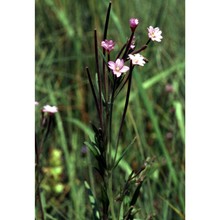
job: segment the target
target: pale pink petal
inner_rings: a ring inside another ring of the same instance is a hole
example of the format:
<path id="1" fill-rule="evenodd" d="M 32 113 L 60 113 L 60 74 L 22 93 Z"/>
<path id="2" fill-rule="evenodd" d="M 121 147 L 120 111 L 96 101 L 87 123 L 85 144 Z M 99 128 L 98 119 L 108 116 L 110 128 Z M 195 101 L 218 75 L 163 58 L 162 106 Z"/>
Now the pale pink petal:
<path id="1" fill-rule="evenodd" d="M 115 75 L 118 77 L 120 77 L 121 76 L 121 72 L 115 71 Z"/>
<path id="2" fill-rule="evenodd" d="M 58 112 L 58 108 L 55 106 L 45 105 L 47 106 L 44 106 L 42 110 L 43 112 L 54 113 Z"/>
<path id="3" fill-rule="evenodd" d="M 128 66 L 124 66 L 120 69 L 120 73 L 121 71 L 123 73 L 128 71 L 129 69 L 129 67 Z"/>
<path id="4" fill-rule="evenodd" d="M 134 55 L 130 54 L 128 55 L 131 60 L 134 58 Z"/>
<path id="5" fill-rule="evenodd" d="M 110 69 L 114 70 L 115 68 L 115 63 L 113 61 L 109 61 L 108 64 Z"/>
<path id="6" fill-rule="evenodd" d="M 117 67 L 121 68 L 124 64 L 124 61 L 119 59 L 117 59 L 115 63 Z"/>

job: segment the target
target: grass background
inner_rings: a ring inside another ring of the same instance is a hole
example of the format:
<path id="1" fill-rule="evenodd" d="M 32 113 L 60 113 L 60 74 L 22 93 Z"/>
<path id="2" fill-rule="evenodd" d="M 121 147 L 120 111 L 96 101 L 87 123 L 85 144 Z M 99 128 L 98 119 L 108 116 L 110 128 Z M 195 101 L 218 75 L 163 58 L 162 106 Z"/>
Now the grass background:
<path id="1" fill-rule="evenodd" d="M 130 143 L 136 135 L 137 140 L 117 170 L 115 178 L 118 182 L 122 183 L 130 170 L 139 168 L 148 156 L 155 157 L 159 167 L 150 178 L 144 184 L 141 196 L 137 205 L 140 210 L 136 217 L 140 219 L 145 219 L 155 213 L 155 219 L 184 219 L 184 197 L 185 188 L 184 183 L 185 169 L 184 94 L 184 71 L 185 49 L 184 40 L 185 32 L 184 21 L 185 1 L 169 0 L 164 1 L 154 0 L 133 0 L 127 1 L 123 0 L 113 1 L 108 34 L 108 38 L 117 41 L 116 51 L 123 45 L 130 33 L 128 23 L 129 17 L 138 17 L 140 22 L 136 33 L 137 45 L 143 45 L 147 39 L 147 27 L 151 25 L 160 27 L 163 32 L 163 39 L 161 43 L 151 43 L 143 55 L 149 59 L 149 63 L 143 68 L 135 68 L 130 103 L 126 118 L 123 140 L 120 147 L 121 150 Z M 44 208 L 48 219 L 89 219 L 92 212 L 83 182 L 86 178 L 94 190 L 96 178 L 93 174 L 92 164 L 93 158 L 89 153 L 82 155 L 83 141 L 88 140 L 91 133 L 89 122 L 95 118 L 94 106 L 85 71 L 87 65 L 94 74 L 95 68 L 93 42 L 93 29 L 97 28 L 99 40 L 101 39 L 108 2 L 103 0 L 80 1 L 36 0 L 36 87 L 36 100 L 41 103 L 36 109 L 36 132 L 38 129 L 40 114 L 39 108 L 46 104 L 57 105 L 60 111 L 56 116 L 56 125 L 45 146 L 46 150 L 43 163 L 45 172 L 45 178 L 43 185 Z M 123 109 L 124 95 L 123 91 L 118 98 L 114 113 L 115 127 Z M 169 93 L 165 91 L 166 84 L 172 84 L 173 92 Z M 116 186 L 116 194 L 120 189 Z M 58 173 L 62 170 L 62 176 Z"/>

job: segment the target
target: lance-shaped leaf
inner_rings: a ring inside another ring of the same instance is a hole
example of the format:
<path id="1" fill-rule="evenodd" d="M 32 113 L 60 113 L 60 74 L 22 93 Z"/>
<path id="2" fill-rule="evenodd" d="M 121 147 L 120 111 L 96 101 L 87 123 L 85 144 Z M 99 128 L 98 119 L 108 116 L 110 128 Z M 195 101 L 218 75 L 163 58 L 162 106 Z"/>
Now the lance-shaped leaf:
<path id="1" fill-rule="evenodd" d="M 96 201 L 94 197 L 91 189 L 87 181 L 84 181 L 85 186 L 89 196 L 89 200 L 92 207 L 94 220 L 101 220 L 100 215 L 100 213 L 98 209 Z"/>

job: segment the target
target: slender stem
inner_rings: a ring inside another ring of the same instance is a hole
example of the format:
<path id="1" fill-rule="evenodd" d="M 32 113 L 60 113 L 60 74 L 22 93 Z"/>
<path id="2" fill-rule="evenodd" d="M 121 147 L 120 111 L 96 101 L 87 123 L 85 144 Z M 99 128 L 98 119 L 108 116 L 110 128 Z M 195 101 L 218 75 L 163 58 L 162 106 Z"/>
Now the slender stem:
<path id="1" fill-rule="evenodd" d="M 151 42 L 151 38 L 149 38 L 146 44 L 147 45 Z"/>
<path id="2" fill-rule="evenodd" d="M 98 76 L 98 80 L 99 92 L 99 110 L 100 110 L 99 112 L 100 126 L 103 132 L 103 122 L 102 115 L 103 111 L 102 98 L 102 83 L 101 76 L 99 68 L 98 52 L 97 37 L 97 33 L 95 29 L 94 32 L 94 37 L 95 51 L 96 67 L 97 72 Z"/>
<path id="3" fill-rule="evenodd" d="M 128 43 L 125 43 L 119 52 L 116 58 L 116 61 L 118 59 L 125 48 L 127 44 Z"/>
<path id="4" fill-rule="evenodd" d="M 49 119 L 47 128 L 46 132 L 44 136 L 44 138 L 42 142 L 42 143 L 45 142 L 49 134 L 50 129 L 52 121 L 52 119 L 53 115 L 51 114 L 49 114 Z"/>
<path id="5" fill-rule="evenodd" d="M 38 187 L 37 192 L 39 202 L 41 213 L 41 219 L 44 220 L 45 220 L 44 215 L 43 207 L 41 199 L 40 188 L 41 187 Z"/>
<path id="6" fill-rule="evenodd" d="M 105 100 L 107 103 L 108 97 L 108 77 L 105 70 L 105 61 L 103 58 L 103 67 L 104 83 L 104 90 Z M 108 9 L 107 11 L 105 24 L 103 36 L 103 40 L 105 40 L 107 37 L 107 35 L 109 20 L 111 8 L 111 2 L 110 0 Z M 106 52 L 106 51 L 103 47 L 103 54 L 105 58 Z M 109 57 L 109 52 L 108 55 Z"/>
<path id="7" fill-rule="evenodd" d="M 110 104 L 109 119 L 109 132 L 108 134 L 109 138 L 108 149 L 109 147 L 108 152 L 109 157 L 108 161 L 109 169 L 111 166 L 111 155 L 112 139 L 112 118 L 113 110 L 114 96 L 116 84 L 116 79 L 117 81 L 115 74 L 114 76 L 114 80 L 112 92 L 110 103 L 107 104 Z"/>
<path id="8" fill-rule="evenodd" d="M 106 39 L 108 27 L 110 14 L 111 8 L 111 2 L 110 0 L 109 5 L 107 12 L 105 24 L 103 38 L 104 41 Z"/>
<path id="9" fill-rule="evenodd" d="M 132 73 L 134 66 L 133 67 L 131 61 L 130 64 L 130 69 L 128 81 L 128 86 L 126 98 L 124 109 L 122 117 L 120 126 L 117 139 L 116 145 L 116 149 L 114 158 L 113 165 L 114 166 L 116 160 L 118 148 L 119 142 L 120 136 L 121 138 L 122 129 L 124 122 L 125 118 L 128 105 L 129 101 L 130 92 L 131 88 L 132 77 Z"/>
<path id="10" fill-rule="evenodd" d="M 95 91 L 92 81 L 89 69 L 88 68 L 87 66 L 86 69 L 90 85 L 90 86 L 92 90 L 93 97 L 95 102 L 96 108 L 99 116 L 100 117 L 100 111 L 98 102 Z M 99 118 L 100 122 L 102 120 Z"/>
<path id="11" fill-rule="evenodd" d="M 107 84 L 107 103 L 109 101 L 110 97 L 110 87 L 111 83 L 110 79 L 109 74 L 111 74 L 111 71 L 109 67 L 108 66 L 108 71 Z M 108 63 L 110 60 L 110 53 L 108 53 Z"/>
<path id="12" fill-rule="evenodd" d="M 114 208 L 114 197 L 112 187 L 112 173 L 113 172 L 109 171 L 108 176 L 108 190 L 107 188 L 108 193 L 110 208 L 112 220 L 116 220 L 116 218 Z"/>
<path id="13" fill-rule="evenodd" d="M 125 59 L 126 59 L 128 51 L 129 51 L 132 40 L 134 35 L 134 31 L 132 31 L 130 38 L 125 51 L 122 58 Z"/>
<path id="14" fill-rule="evenodd" d="M 104 89 L 105 101 L 107 101 L 107 96 L 108 98 L 107 91 L 108 91 L 107 86 L 108 88 L 107 83 L 107 79 L 108 81 L 107 75 L 105 69 L 105 64 L 106 66 L 105 61 L 103 57 L 103 62 L 102 66 L 103 64 L 102 68 L 103 67 L 102 71 L 104 76 Z M 105 58 L 106 53 L 105 49 L 103 47 L 103 55 Z"/>
<path id="15" fill-rule="evenodd" d="M 115 99 L 117 96 L 123 88 L 128 80 L 129 78 L 129 76 L 127 76 L 122 85 L 119 89 L 119 87 L 116 89 L 118 89 L 114 97 Z M 121 84 L 121 83 L 120 82 L 120 84 Z"/>
<path id="16" fill-rule="evenodd" d="M 44 217 L 44 212 L 42 203 L 41 199 L 40 186 L 40 149 L 37 145 L 37 142 L 35 137 L 35 145 L 36 161 L 36 178 L 35 182 L 36 180 L 35 184 L 37 185 L 37 195 L 39 203 L 41 215 L 42 220 L 46 219 Z"/>
<path id="17" fill-rule="evenodd" d="M 37 141 L 37 137 L 36 136 L 37 136 L 35 132 L 35 160 L 36 166 L 38 165 L 39 161 L 39 151 Z"/>
<path id="18" fill-rule="evenodd" d="M 140 49 L 137 50 L 132 52 L 131 54 L 134 54 L 139 53 L 147 48 L 147 45 L 143 45 Z"/>

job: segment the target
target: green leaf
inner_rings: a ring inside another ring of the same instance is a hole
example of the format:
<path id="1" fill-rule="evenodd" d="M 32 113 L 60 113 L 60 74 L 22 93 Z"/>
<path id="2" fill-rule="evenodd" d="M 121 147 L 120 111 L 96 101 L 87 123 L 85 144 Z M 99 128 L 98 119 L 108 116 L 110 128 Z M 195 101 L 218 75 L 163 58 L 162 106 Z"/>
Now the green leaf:
<path id="1" fill-rule="evenodd" d="M 166 202 L 171 209 L 175 211 L 173 212 L 176 212 L 177 216 L 178 214 L 181 219 L 185 219 L 185 217 L 183 213 L 173 205 L 167 200 L 163 197 L 162 196 L 158 196 L 165 202 Z"/>
<path id="2" fill-rule="evenodd" d="M 74 124 L 85 132 L 90 138 L 91 142 L 94 142 L 94 133 L 92 129 L 88 126 L 82 122 L 76 119 L 67 119 L 67 121 L 74 123 Z M 119 165 L 122 170 L 124 170 L 127 175 L 129 175 L 132 171 L 132 170 L 129 164 L 122 158 L 120 163 Z M 114 159 L 115 151 L 113 148 L 112 151 L 111 157 Z M 119 160 L 117 159 L 121 157 L 120 156 L 119 151 L 116 159 L 117 160 Z"/>
<path id="3" fill-rule="evenodd" d="M 88 142 L 84 142 L 84 143 L 91 151 L 95 157 L 102 155 L 101 154 L 99 150 L 95 145 L 96 144 L 92 143 L 91 144 Z"/>
<path id="4" fill-rule="evenodd" d="M 119 163 L 128 151 L 135 141 L 136 140 L 136 136 L 132 141 L 125 149 L 115 164 L 113 168 L 114 170 L 118 165 Z"/>
<path id="5" fill-rule="evenodd" d="M 85 186 L 89 196 L 90 203 L 92 207 L 93 212 L 93 216 L 95 220 L 99 220 L 101 219 L 100 217 L 100 213 L 97 207 L 97 204 L 92 192 L 92 191 L 87 181 L 84 181 Z"/>
<path id="6" fill-rule="evenodd" d="M 185 143 L 185 130 L 184 121 L 184 117 L 182 109 L 182 104 L 180 102 L 176 101 L 173 103 L 175 110 L 177 122 L 180 130 L 181 137 L 184 143 Z"/>

